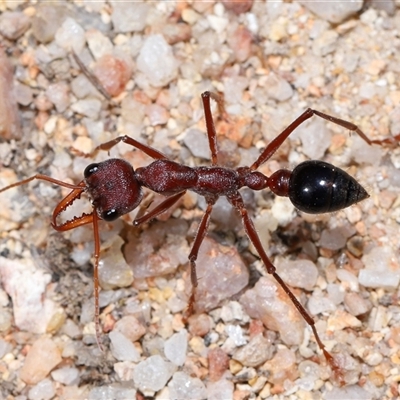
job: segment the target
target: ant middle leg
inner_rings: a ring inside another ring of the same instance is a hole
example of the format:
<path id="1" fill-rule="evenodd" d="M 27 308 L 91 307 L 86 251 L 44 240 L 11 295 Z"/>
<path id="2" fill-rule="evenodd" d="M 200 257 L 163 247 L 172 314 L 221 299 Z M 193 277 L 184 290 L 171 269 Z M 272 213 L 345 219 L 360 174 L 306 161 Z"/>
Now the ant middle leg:
<path id="1" fill-rule="evenodd" d="M 335 117 L 329 115 L 310 108 L 309 108 L 297 118 L 274 139 L 270 142 L 255 162 L 251 165 L 250 169 L 255 170 L 269 159 L 279 148 L 283 143 L 296 128 L 315 115 L 319 117 L 343 127 L 358 134 L 363 140 L 369 144 L 392 144 L 396 142 L 396 140 L 400 140 L 400 135 L 393 138 L 380 140 L 370 140 L 358 126 L 348 121 Z"/>
<path id="2" fill-rule="evenodd" d="M 202 243 L 207 232 L 208 227 L 210 219 L 211 212 L 216 200 L 212 199 L 207 199 L 208 203 L 207 208 L 202 218 L 189 255 L 190 270 L 192 289 L 188 304 L 188 307 L 184 318 L 186 319 L 194 314 L 194 308 L 196 289 L 198 285 L 198 282 L 196 270 L 196 262 L 198 255 L 200 247 Z"/>

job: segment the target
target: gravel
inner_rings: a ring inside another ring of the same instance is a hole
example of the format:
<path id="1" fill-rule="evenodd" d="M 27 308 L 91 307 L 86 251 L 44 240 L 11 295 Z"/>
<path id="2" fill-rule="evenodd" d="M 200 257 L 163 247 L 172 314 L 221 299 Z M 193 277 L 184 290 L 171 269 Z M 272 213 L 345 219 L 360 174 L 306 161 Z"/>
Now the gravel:
<path id="1" fill-rule="evenodd" d="M 130 399 L 145 396 L 157 399 L 395 399 L 399 397 L 400 307 L 398 303 L 400 275 L 398 233 L 400 218 L 400 148 L 369 145 L 343 128 L 314 117 L 300 127 L 259 170 L 268 176 L 280 168 L 292 168 L 308 158 L 322 159 L 346 170 L 366 188 L 371 198 L 335 214 L 309 215 L 296 211 L 287 199 L 274 197 L 269 191 L 254 192 L 243 190 L 243 197 L 268 255 L 283 278 L 315 320 L 320 337 L 342 368 L 344 385 L 340 386 L 328 367 L 309 328 L 277 283 L 267 275 L 237 216 L 225 200 L 217 204 L 198 259 L 197 315 L 184 319 L 191 288 L 187 256 L 206 204 L 200 196 L 188 193 L 173 208 L 150 224 L 136 229 L 131 225 L 137 214 L 160 203 L 157 197 L 146 193 L 143 207 L 113 223 L 100 223 L 101 248 L 100 295 L 103 353 L 98 349 L 95 336 L 92 271 L 93 233 L 90 225 L 69 232 L 55 233 L 48 222 L 56 203 L 69 192 L 38 181 L 0 194 L 0 341 L 1 399 Z M 91 157 L 84 156 L 100 144 L 125 133 L 161 151 L 172 159 L 190 166 L 208 165 L 210 159 L 200 94 L 207 89 L 224 95 L 226 116 L 212 104 L 222 163 L 234 167 L 251 164 L 263 148 L 309 106 L 356 124 L 373 140 L 400 134 L 400 99 L 398 51 L 399 1 L 310 2 L 306 1 L 178 2 L 62 1 L 57 3 L 7 0 L 0 5 L 0 188 L 40 172 L 69 183 L 81 181 L 85 166 L 111 157 L 124 158 L 136 168 L 149 164 L 149 157 L 124 144 Z M 68 220 L 92 209 L 85 198 L 63 214 Z M 95 81 L 85 75 L 85 69 L 96 76 Z"/>

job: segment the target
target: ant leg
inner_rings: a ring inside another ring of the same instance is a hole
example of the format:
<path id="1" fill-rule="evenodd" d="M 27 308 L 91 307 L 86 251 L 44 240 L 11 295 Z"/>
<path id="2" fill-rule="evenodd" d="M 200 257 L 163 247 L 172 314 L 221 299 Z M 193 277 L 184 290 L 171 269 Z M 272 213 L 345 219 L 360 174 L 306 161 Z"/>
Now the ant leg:
<path id="1" fill-rule="evenodd" d="M 133 222 L 134 226 L 138 226 L 150 220 L 155 218 L 159 215 L 166 211 L 168 209 L 180 199 L 186 192 L 187 191 L 184 191 L 177 194 L 170 196 L 165 200 L 153 209 L 144 215 L 139 218 L 135 219 Z"/>
<path id="2" fill-rule="evenodd" d="M 14 187 L 17 187 L 28 183 L 34 180 L 42 180 L 47 181 L 54 184 L 71 189 L 78 189 L 82 186 L 82 182 L 78 185 L 71 184 L 61 181 L 58 180 L 45 175 L 39 174 L 37 174 L 33 176 L 0 189 L 0 193 L 5 191 Z"/>
<path id="3" fill-rule="evenodd" d="M 98 223 L 99 218 L 96 213 L 93 213 L 93 217 L 94 243 L 95 241 L 94 250 L 94 268 L 93 279 L 94 287 L 95 309 L 95 323 L 96 341 L 100 350 L 104 353 L 104 349 L 102 345 L 100 323 L 100 317 L 99 294 L 100 288 L 98 271 L 99 267 L 100 247 L 100 243 Z"/>
<path id="4" fill-rule="evenodd" d="M 212 199 L 207 199 L 208 203 L 207 208 L 203 216 L 201 221 L 189 255 L 190 268 L 192 288 L 191 296 L 190 296 L 186 313 L 185 318 L 186 319 L 194 313 L 195 292 L 198 285 L 197 275 L 196 270 L 196 262 L 201 244 L 206 234 L 208 227 L 210 219 L 210 215 L 214 204 L 216 200 Z"/>
<path id="5" fill-rule="evenodd" d="M 370 140 L 362 131 L 358 126 L 352 123 L 323 113 L 309 108 L 297 118 L 273 140 L 270 142 L 255 162 L 251 165 L 250 169 L 255 170 L 272 156 L 293 131 L 299 126 L 314 115 L 334 123 L 356 133 L 369 144 L 391 144 L 400 138 L 400 134 L 394 138 L 379 140 Z"/>
<path id="6" fill-rule="evenodd" d="M 154 148 L 139 142 L 132 138 L 126 135 L 120 136 L 112 140 L 102 144 L 96 147 L 88 156 L 92 157 L 92 156 L 96 155 L 99 150 L 108 151 L 116 145 L 121 142 L 123 142 L 136 148 L 140 150 L 149 156 L 154 159 L 168 159 L 168 157 Z"/>
<path id="7" fill-rule="evenodd" d="M 247 235 L 253 244 L 265 266 L 268 273 L 272 275 L 282 288 L 307 323 L 311 327 L 318 345 L 335 374 L 342 383 L 343 380 L 342 371 L 331 354 L 326 350 L 325 346 L 321 340 L 315 327 L 315 323 L 312 317 L 308 313 L 286 284 L 276 272 L 276 268 L 272 263 L 266 253 L 261 242 L 254 225 L 244 205 L 241 195 L 237 192 L 232 196 L 228 198 L 231 203 L 240 213 L 245 230 Z"/>
<path id="8" fill-rule="evenodd" d="M 225 111 L 223 103 L 223 99 L 215 93 L 209 91 L 205 91 L 201 96 L 203 104 L 205 116 L 207 134 L 208 138 L 211 155 L 212 165 L 218 165 L 217 156 L 218 152 L 216 132 L 210 105 L 210 98 L 217 102 L 218 107 L 220 115 L 224 115 Z"/>

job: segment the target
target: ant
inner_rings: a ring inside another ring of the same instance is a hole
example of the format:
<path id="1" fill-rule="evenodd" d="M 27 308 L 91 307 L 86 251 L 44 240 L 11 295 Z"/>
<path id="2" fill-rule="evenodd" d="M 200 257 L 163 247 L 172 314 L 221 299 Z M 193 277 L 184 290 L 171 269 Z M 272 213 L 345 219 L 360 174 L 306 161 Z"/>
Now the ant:
<path id="1" fill-rule="evenodd" d="M 334 123 L 356 133 L 369 144 L 391 144 L 397 139 L 371 140 L 354 124 L 309 108 L 296 119 L 273 140 L 266 147 L 250 167 L 229 168 L 218 165 L 217 137 L 211 110 L 210 99 L 216 101 L 220 109 L 223 109 L 222 100 L 217 94 L 207 91 L 201 95 L 204 108 L 206 127 L 211 156 L 211 166 L 190 167 L 171 160 L 161 152 L 128 136 L 120 136 L 97 147 L 92 154 L 100 150 L 108 151 L 118 143 L 123 142 L 140 150 L 155 160 L 147 166 L 135 169 L 123 159 L 112 159 L 88 165 L 84 171 L 84 179 L 76 185 L 66 183 L 45 175 L 38 174 L 0 189 L 0 193 L 37 179 L 46 181 L 72 190 L 54 209 L 51 221 L 52 227 L 58 231 L 66 231 L 88 224 L 92 224 L 94 233 L 94 283 L 96 340 L 101 350 L 99 314 L 99 283 L 98 272 L 100 252 L 98 220 L 112 221 L 138 207 L 143 198 L 142 186 L 166 197 L 163 202 L 134 221 L 135 226 L 148 222 L 167 210 L 183 196 L 187 190 L 191 190 L 205 197 L 207 204 L 206 210 L 202 218 L 189 255 L 190 270 L 192 289 L 188 304 L 187 315 L 193 314 L 198 281 L 196 273 L 196 261 L 200 247 L 208 229 L 212 209 L 219 196 L 225 196 L 231 204 L 240 214 L 244 228 L 264 264 L 267 273 L 274 277 L 313 331 L 317 343 L 334 372 L 341 376 L 340 368 L 333 357 L 326 349 L 319 336 L 313 319 L 278 274 L 263 247 L 254 225 L 246 209 L 239 189 L 245 187 L 258 191 L 269 188 L 275 195 L 288 197 L 296 208 L 307 213 L 316 214 L 338 211 L 369 197 L 365 189 L 352 177 L 344 171 L 326 162 L 313 160 L 301 163 L 292 171 L 280 169 L 268 177 L 256 170 L 272 156 L 295 129 L 314 115 Z M 77 200 L 85 192 L 91 200 L 93 211 L 62 223 L 57 222 L 58 216 Z"/>

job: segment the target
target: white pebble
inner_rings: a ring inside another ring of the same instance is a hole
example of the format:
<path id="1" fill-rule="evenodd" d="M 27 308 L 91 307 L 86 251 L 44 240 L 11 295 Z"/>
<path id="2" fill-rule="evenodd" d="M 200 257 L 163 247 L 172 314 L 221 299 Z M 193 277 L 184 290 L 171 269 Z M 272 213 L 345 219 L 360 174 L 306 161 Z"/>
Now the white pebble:
<path id="1" fill-rule="evenodd" d="M 123 33 L 130 32 L 137 32 L 141 31 L 145 28 L 146 24 L 146 19 L 148 12 L 150 8 L 150 4 L 143 3 L 139 2 L 124 2 L 114 1 L 113 4 L 113 11 L 111 16 L 111 20 L 114 26 L 114 31 Z"/>
<path id="2" fill-rule="evenodd" d="M 178 366 L 182 366 L 186 360 L 186 356 L 188 340 L 188 335 L 186 329 L 183 329 L 173 335 L 167 340 L 165 342 L 164 349 L 165 355 L 169 361 L 173 363 Z"/>
<path id="3" fill-rule="evenodd" d="M 293 89 L 289 83 L 281 77 L 273 73 L 270 73 L 264 83 L 266 84 L 264 86 L 268 96 L 271 98 L 281 102 L 285 101 L 292 97 L 293 93 Z"/>
<path id="4" fill-rule="evenodd" d="M 61 383 L 65 385 L 78 385 L 79 383 L 79 371 L 77 368 L 71 367 L 64 367 L 54 370 L 51 374 L 52 378 L 56 381 Z"/>
<path id="5" fill-rule="evenodd" d="M 210 400 L 230 399 L 233 398 L 234 387 L 233 383 L 229 380 L 225 379 L 221 379 L 216 382 L 208 382 L 207 387 L 207 394 L 206 399 Z"/>
<path id="6" fill-rule="evenodd" d="M 134 389 L 124 387 L 124 383 L 116 383 L 109 386 L 104 386 L 98 387 L 91 389 L 87 398 L 91 400 L 111 400 L 109 399 L 117 400 L 136 399 L 136 390 Z"/>
<path id="7" fill-rule="evenodd" d="M 158 355 L 154 355 L 139 363 L 134 371 L 134 381 L 136 386 L 142 391 L 157 391 L 163 388 L 171 377 L 175 369 L 172 363 L 165 361 L 162 357 Z"/>
<path id="8" fill-rule="evenodd" d="M 98 119 L 101 108 L 101 101 L 97 99 L 86 99 L 82 100 L 79 100 L 71 105 L 71 109 L 75 112 L 79 113 L 88 117 L 92 119 Z"/>
<path id="9" fill-rule="evenodd" d="M 140 362 L 140 355 L 138 351 L 132 342 L 124 335 L 120 332 L 114 330 L 114 331 L 110 332 L 109 337 L 111 341 L 111 353 L 117 360 L 121 361 L 125 361 Z"/>
<path id="10" fill-rule="evenodd" d="M 371 252 L 361 258 L 365 266 L 365 268 L 360 271 L 358 278 L 360 284 L 366 287 L 376 288 L 395 289 L 399 286 L 400 278 L 400 266 L 392 249 L 388 247 L 375 247 Z"/>
<path id="11" fill-rule="evenodd" d="M 314 287 L 316 283 L 318 275 L 318 269 L 312 261 L 304 259 L 296 260 L 290 260 L 283 258 L 279 258 L 281 259 L 275 261 L 275 265 L 278 273 L 285 282 L 286 283 L 293 287 L 297 287 L 305 289 L 311 291 Z"/>
<path id="12" fill-rule="evenodd" d="M 207 137 L 204 133 L 197 129 L 189 129 L 186 133 L 183 139 L 184 144 L 185 144 L 193 155 L 193 156 L 208 160 L 211 158 L 209 145 Z"/>
<path id="13" fill-rule="evenodd" d="M 50 379 L 46 378 L 41 381 L 34 386 L 29 390 L 28 395 L 29 400 L 51 400 L 55 394 L 55 388 L 53 383 Z"/>
<path id="14" fill-rule="evenodd" d="M 168 385 L 170 392 L 170 398 L 176 400 L 191 400 L 206 399 L 206 389 L 203 382 L 198 378 L 194 378 L 190 376 L 183 372 L 180 371 L 175 373 L 172 379 Z"/>
<path id="15" fill-rule="evenodd" d="M 85 33 L 83 28 L 72 18 L 69 17 L 65 19 L 62 25 L 57 31 L 55 35 L 55 40 L 58 45 L 64 49 L 68 51 L 72 50 L 78 54 L 82 51 L 85 45 Z"/>
<path id="16" fill-rule="evenodd" d="M 147 78 L 151 86 L 160 87 L 167 84 L 176 77 L 178 69 L 178 64 L 173 54 L 171 46 L 166 42 L 163 36 L 159 34 L 155 34 L 146 38 L 144 42 L 137 60 L 137 64 L 138 70 L 142 72 Z"/>
<path id="17" fill-rule="evenodd" d="M 238 325 L 230 325 L 230 324 L 225 326 L 225 331 L 228 335 L 230 339 L 232 339 L 235 345 L 237 346 L 241 346 L 247 343 L 247 341 L 243 335 L 243 329 Z"/>

